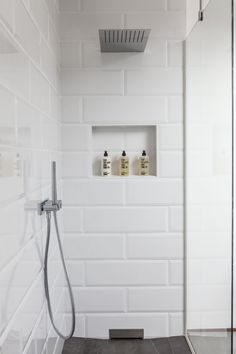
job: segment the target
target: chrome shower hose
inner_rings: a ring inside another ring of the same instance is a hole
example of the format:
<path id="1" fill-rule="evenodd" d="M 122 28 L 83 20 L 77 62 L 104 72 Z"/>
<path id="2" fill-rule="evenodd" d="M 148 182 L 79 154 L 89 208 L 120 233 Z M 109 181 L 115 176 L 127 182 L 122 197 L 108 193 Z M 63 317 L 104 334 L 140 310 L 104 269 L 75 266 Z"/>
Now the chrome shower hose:
<path id="1" fill-rule="evenodd" d="M 70 338 L 73 336 L 75 328 L 75 310 L 74 299 L 71 286 L 66 267 L 61 241 L 58 224 L 56 211 L 52 211 L 55 225 L 57 239 L 59 248 L 60 256 L 64 272 L 69 293 L 71 307 L 72 319 L 71 328 L 69 334 L 67 335 L 62 334 L 55 324 L 54 316 L 53 315 L 50 297 L 49 291 L 48 274 L 48 262 L 49 250 L 51 231 L 51 211 L 46 213 L 47 225 L 47 237 L 45 250 L 44 265 L 44 280 L 45 294 L 48 307 L 49 315 L 52 325 L 55 331 L 59 336 L 65 340 Z"/>

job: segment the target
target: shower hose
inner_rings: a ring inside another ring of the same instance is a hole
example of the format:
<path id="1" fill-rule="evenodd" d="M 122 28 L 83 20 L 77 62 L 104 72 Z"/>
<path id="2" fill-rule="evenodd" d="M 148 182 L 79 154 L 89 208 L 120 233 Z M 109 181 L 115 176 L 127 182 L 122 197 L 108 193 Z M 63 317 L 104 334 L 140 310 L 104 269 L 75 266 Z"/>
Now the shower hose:
<path id="1" fill-rule="evenodd" d="M 44 280 L 45 294 L 48 307 L 49 316 L 53 327 L 55 331 L 61 338 L 65 340 L 70 338 L 73 336 L 75 328 L 75 308 L 73 295 L 71 286 L 66 267 L 61 241 L 58 224 L 57 217 L 57 211 L 52 211 L 53 215 L 55 227 L 58 244 L 59 248 L 60 256 L 66 280 L 66 283 L 68 288 L 71 307 L 72 319 L 71 324 L 71 328 L 69 334 L 67 335 L 62 334 L 60 330 L 56 326 L 53 314 L 52 309 L 49 291 L 48 274 L 48 262 L 49 250 L 51 231 L 51 211 L 46 211 L 47 229 L 47 235 L 45 251 L 44 264 Z"/>

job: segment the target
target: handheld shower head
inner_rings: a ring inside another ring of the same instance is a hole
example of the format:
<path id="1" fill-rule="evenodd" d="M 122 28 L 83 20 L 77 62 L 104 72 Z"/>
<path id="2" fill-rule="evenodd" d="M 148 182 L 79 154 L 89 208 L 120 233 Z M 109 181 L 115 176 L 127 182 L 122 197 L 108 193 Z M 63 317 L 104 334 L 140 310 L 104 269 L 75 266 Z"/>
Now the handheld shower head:
<path id="1" fill-rule="evenodd" d="M 52 190 L 52 204 L 56 204 L 57 202 L 57 182 L 56 177 L 57 179 L 56 174 L 56 161 L 52 161 L 51 168 L 51 182 L 52 186 L 51 184 Z"/>

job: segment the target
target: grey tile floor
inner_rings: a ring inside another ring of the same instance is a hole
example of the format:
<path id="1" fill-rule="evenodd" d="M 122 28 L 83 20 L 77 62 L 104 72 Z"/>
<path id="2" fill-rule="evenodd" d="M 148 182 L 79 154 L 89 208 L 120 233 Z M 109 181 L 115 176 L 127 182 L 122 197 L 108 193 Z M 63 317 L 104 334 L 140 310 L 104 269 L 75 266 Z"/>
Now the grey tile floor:
<path id="1" fill-rule="evenodd" d="M 91 339 L 77 338 L 73 338 L 67 341 L 64 346 L 63 354 L 191 354 L 191 352 L 184 337 L 171 337 L 169 338 L 150 339 L 144 340 L 101 340 Z"/>

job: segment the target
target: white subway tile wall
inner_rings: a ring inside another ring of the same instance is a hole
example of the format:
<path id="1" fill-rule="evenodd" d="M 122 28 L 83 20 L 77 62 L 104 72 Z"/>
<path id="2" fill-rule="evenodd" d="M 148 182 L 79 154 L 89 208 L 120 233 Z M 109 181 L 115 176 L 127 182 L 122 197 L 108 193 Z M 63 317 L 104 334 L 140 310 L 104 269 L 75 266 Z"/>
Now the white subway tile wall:
<path id="1" fill-rule="evenodd" d="M 107 338 L 109 328 L 144 328 L 146 337 L 158 337 L 183 334 L 183 156 L 183 41 L 185 33 L 185 0 L 60 0 L 60 26 L 62 78 L 62 105 L 63 183 L 65 246 L 66 257 L 75 295 L 78 322 L 76 334 L 81 336 Z M 121 151 L 125 141 L 128 154 L 133 158 L 133 152 L 141 150 L 146 136 L 144 131 L 157 127 L 154 144 L 156 159 L 156 173 L 146 179 L 137 177 L 120 178 L 114 176 L 105 180 L 93 173 L 93 151 L 102 155 L 104 144 L 109 152 Z M 151 34 L 145 53 L 100 53 L 98 28 L 124 28 L 151 28 Z M 129 134 L 124 135 L 114 127 L 129 125 Z M 132 126 L 137 134 L 133 135 Z"/>
<path id="2" fill-rule="evenodd" d="M 50 188 L 50 160 L 57 160 L 60 164 L 60 101 L 59 70 L 57 14 L 58 11 L 56 1 L 36 0 L 1 0 L 0 5 L 0 147 L 0 217 L 1 223 L 0 234 L 0 354 L 42 354 L 50 346 L 50 353 L 60 353 L 61 342 L 53 332 L 48 317 L 43 285 L 43 261 L 46 226 L 44 217 L 40 217 L 34 212 L 25 210 L 29 201 L 44 199 L 49 196 Z M 56 312 L 63 293 L 63 283 L 60 279 L 61 268 L 58 263 L 58 254 L 55 248 L 55 237 L 53 237 L 51 246 L 49 267 L 50 271 L 50 287 L 57 324 L 62 322 L 62 313 Z M 61 174 L 58 170 L 59 181 Z"/>

